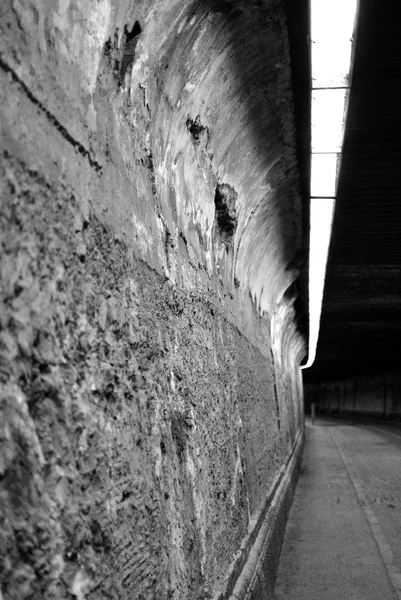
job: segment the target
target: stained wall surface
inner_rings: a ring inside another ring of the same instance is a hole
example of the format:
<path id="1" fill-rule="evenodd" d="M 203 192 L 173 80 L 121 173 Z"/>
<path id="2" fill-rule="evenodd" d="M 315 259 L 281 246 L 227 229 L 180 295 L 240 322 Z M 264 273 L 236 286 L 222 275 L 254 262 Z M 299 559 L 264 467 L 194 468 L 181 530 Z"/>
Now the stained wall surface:
<path id="1" fill-rule="evenodd" d="M 228 594 L 227 573 L 236 573 L 235 566 L 277 475 L 286 463 L 303 423 L 302 387 L 299 365 L 305 350 L 295 311 L 302 233 L 285 18 L 282 2 L 183 2 L 87 0 L 4 1 L 0 10 L 1 208 L 0 365 L 0 595 L 4 600 L 43 599 L 207 599 Z"/>

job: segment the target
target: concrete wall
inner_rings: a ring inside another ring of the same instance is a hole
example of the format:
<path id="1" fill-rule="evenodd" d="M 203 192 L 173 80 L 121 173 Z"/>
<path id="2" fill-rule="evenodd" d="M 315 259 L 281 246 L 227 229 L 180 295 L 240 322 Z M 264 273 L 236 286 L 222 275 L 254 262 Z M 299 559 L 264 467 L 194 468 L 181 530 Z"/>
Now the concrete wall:
<path id="1" fill-rule="evenodd" d="M 400 420 L 401 416 L 401 371 L 392 371 L 385 373 L 360 376 L 339 381 L 327 382 L 319 384 L 309 384 L 305 386 L 305 404 L 308 411 L 311 402 L 315 402 L 319 412 L 329 414 L 357 415 Z"/>
<path id="2" fill-rule="evenodd" d="M 183 2 L 87 0 L 32 1 L 6 0 L 0 10 L 1 213 L 0 364 L 0 597 L 6 600 L 41 599 L 200 599 L 229 597 L 247 563 L 256 538 L 269 520 L 268 511 L 286 476 L 291 475 L 281 493 L 285 513 L 302 437 L 302 384 L 298 365 L 304 353 L 304 341 L 297 328 L 294 306 L 302 232 L 292 117 L 289 64 L 284 13 L 281 2 Z"/>

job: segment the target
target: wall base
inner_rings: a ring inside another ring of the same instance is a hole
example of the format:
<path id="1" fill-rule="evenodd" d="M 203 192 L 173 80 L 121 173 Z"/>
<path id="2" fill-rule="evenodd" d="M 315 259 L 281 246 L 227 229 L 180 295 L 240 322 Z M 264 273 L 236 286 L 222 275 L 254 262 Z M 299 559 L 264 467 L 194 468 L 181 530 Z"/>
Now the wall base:
<path id="1" fill-rule="evenodd" d="M 224 589 L 213 600 L 268 600 L 274 598 L 274 587 L 277 574 L 281 549 L 288 515 L 292 502 L 300 470 L 304 438 L 304 427 L 299 433 L 287 462 L 278 473 L 268 493 L 263 507 L 259 514 L 258 518 L 254 520 L 255 524 L 249 535 L 243 543 L 241 549 L 226 578 Z"/>

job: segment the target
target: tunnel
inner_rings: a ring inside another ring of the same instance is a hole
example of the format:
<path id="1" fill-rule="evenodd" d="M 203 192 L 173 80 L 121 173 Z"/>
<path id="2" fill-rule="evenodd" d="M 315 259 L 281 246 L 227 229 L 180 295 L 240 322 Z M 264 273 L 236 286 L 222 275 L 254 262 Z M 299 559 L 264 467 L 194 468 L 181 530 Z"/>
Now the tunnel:
<path id="1" fill-rule="evenodd" d="M 359 124 L 361 93 L 347 107 L 354 124 L 346 134 L 323 304 L 317 359 L 312 369 L 302 371 L 309 353 L 310 106 L 309 21 L 307 0 L 117 0 L 4 0 L 0 9 L 1 186 L 0 387 L 0 600 L 229 600 L 272 600 L 285 528 L 300 470 L 305 437 L 305 413 L 315 404 L 319 416 L 365 415 L 396 420 L 401 411 L 399 370 L 393 356 L 354 360 L 366 335 L 379 342 L 379 325 L 396 339 L 391 323 L 399 323 L 399 260 L 389 258 L 383 271 L 378 242 L 373 261 L 351 260 L 349 212 L 358 221 L 356 206 L 362 195 L 351 176 L 360 155 L 351 134 L 364 128 Z M 360 321 L 358 315 L 369 293 L 373 275 L 386 283 Z M 354 204 L 345 202 L 349 189 L 356 191 Z M 351 288 L 352 301 L 343 299 Z"/>

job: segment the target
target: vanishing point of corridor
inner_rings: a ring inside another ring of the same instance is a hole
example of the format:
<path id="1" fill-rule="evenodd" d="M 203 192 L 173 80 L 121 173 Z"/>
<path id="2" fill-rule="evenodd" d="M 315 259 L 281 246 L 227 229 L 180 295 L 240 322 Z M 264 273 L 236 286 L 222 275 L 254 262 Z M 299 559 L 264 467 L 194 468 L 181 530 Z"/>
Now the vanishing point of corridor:
<path id="1" fill-rule="evenodd" d="M 344 421 L 317 420 L 313 426 L 309 421 L 306 427 L 306 440 L 301 474 L 286 529 L 275 592 L 275 600 L 393 600 L 401 597 L 401 430 L 395 426 L 378 424 L 356 424 Z"/>

